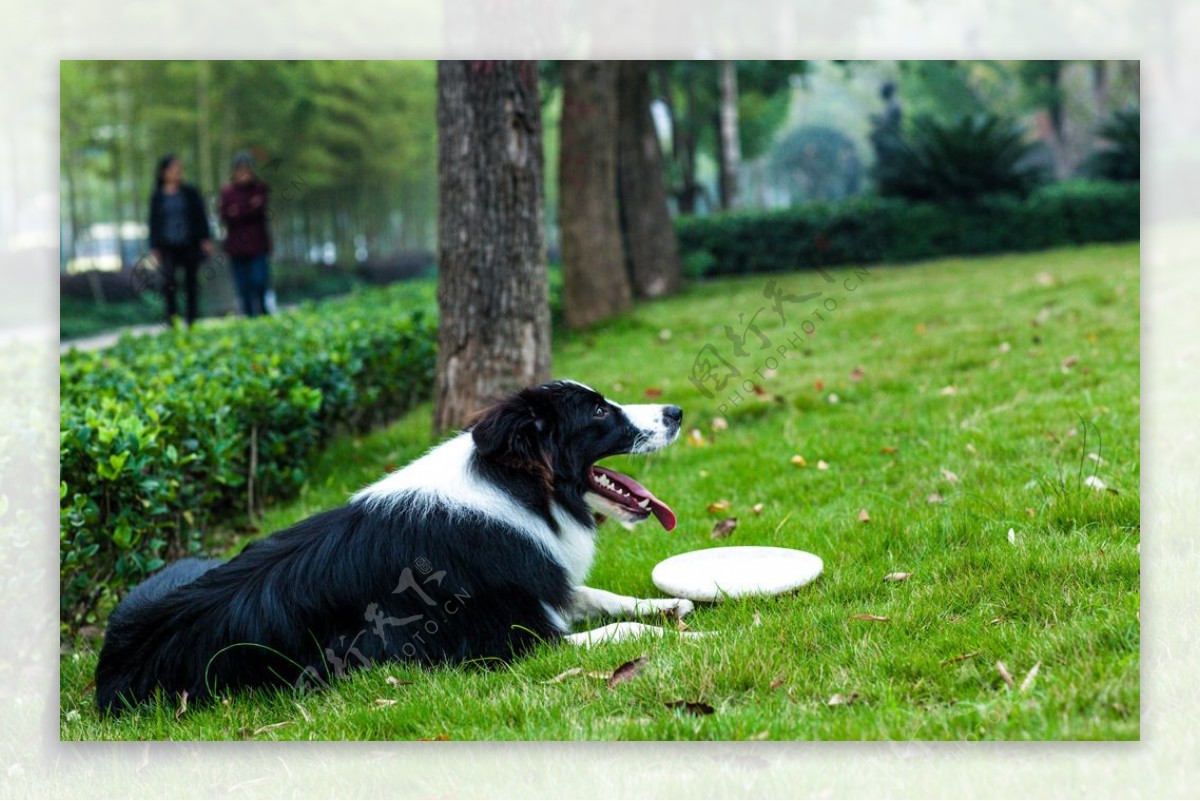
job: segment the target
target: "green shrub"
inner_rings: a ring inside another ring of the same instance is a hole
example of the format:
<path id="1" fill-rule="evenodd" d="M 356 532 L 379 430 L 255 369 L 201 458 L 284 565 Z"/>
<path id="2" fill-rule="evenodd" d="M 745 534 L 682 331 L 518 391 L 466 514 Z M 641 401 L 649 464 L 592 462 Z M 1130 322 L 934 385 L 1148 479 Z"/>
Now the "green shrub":
<path id="1" fill-rule="evenodd" d="M 1140 181 L 1140 110 L 1136 108 L 1118 112 L 1099 129 L 1098 136 L 1108 144 L 1093 152 L 1084 163 L 1082 173 L 1093 178 L 1117 181 Z"/>
<path id="2" fill-rule="evenodd" d="M 964 115 L 948 124 L 929 117 L 917 118 L 908 134 L 900 136 L 891 157 L 878 163 L 873 173 L 880 195 L 916 201 L 974 201 L 988 195 L 1011 194 L 1024 197 L 1047 178 L 1046 170 L 1037 162 L 1042 145 L 1027 141 L 1024 130 L 1014 122 L 990 113 Z"/>
<path id="3" fill-rule="evenodd" d="M 1091 242 L 1126 241 L 1139 239 L 1140 194 L 1138 184 L 1099 182 L 1073 182 L 1045 186 L 1023 200 L 1010 196 L 991 196 L 974 203 L 912 203 L 895 198 L 864 197 L 830 204 L 813 204 L 781 211 L 732 213 L 705 217 L 683 217 L 675 221 L 682 259 L 692 277 L 812 269 L 830 265 L 912 261 L 942 256 L 1024 251 Z"/>
<path id="4" fill-rule="evenodd" d="M 308 461 L 320 443 L 337 430 L 360 430 L 398 415 L 429 392 L 433 378 L 436 336 L 430 286 L 398 285 L 278 316 L 235 321 L 205 329 L 174 329 L 152 337 L 126 337 L 110 350 L 65 353 L 60 368 L 60 597 L 62 622 L 69 627 L 96 620 L 109 610 L 119 593 L 174 557 L 199 550 L 204 531 L 213 524 L 231 520 L 277 498 L 293 495 L 305 480 Z"/>

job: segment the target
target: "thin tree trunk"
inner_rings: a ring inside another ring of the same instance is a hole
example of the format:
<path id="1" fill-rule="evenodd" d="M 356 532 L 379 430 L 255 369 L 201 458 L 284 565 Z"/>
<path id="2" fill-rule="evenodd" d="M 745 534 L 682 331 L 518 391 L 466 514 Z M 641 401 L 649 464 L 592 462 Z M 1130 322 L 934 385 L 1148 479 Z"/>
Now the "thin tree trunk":
<path id="1" fill-rule="evenodd" d="M 537 63 L 443 61 L 438 63 L 439 245 L 438 301 L 440 317 L 434 417 L 434 430 L 440 432 L 465 425 L 472 414 L 496 396 L 550 378 L 550 323 L 543 225 L 543 163 Z"/>
<path id="2" fill-rule="evenodd" d="M 640 297 L 658 297 L 676 292 L 683 281 L 674 230 L 667 206 L 661 148 L 650 109 L 651 99 L 648 64 L 642 61 L 620 62 L 618 77 L 618 163 L 620 210 L 627 247 L 629 272 L 633 290 Z"/>
<path id="3" fill-rule="evenodd" d="M 738 126 L 738 91 L 735 61 L 722 61 L 720 65 L 719 148 L 719 186 L 721 206 L 725 211 L 737 206 L 738 194 L 737 178 L 741 161 L 740 140 Z"/>
<path id="4" fill-rule="evenodd" d="M 572 328 L 583 328 L 627 310 L 631 302 L 631 291 L 624 263 L 617 205 L 617 141 L 616 62 L 570 61 L 562 63 L 563 99 L 560 159 L 560 222 L 563 271 L 563 301 L 565 322 Z"/>
<path id="5" fill-rule="evenodd" d="M 1102 125 L 1109 117 L 1109 87 L 1108 62 L 1101 60 L 1092 61 L 1093 95 L 1097 122 Z"/>
<path id="6" fill-rule="evenodd" d="M 210 77 L 208 63 L 202 61 L 198 63 L 197 82 L 197 147 L 198 151 L 197 176 L 197 183 L 202 194 L 206 194 L 214 189 L 214 179 L 210 133 L 209 114 Z"/>

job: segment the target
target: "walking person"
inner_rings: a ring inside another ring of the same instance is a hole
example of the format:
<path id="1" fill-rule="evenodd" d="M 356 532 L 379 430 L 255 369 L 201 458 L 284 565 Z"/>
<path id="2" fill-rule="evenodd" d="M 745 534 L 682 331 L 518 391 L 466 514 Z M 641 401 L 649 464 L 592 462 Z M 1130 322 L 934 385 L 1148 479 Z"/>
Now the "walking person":
<path id="1" fill-rule="evenodd" d="M 212 252 L 211 234 L 201 195 L 195 187 L 183 182 L 182 161 L 172 153 L 160 158 L 156 172 L 156 187 L 150 199 L 149 230 L 150 247 L 163 277 L 163 288 L 167 319 L 170 323 L 178 316 L 177 297 L 177 279 L 179 270 L 183 271 L 186 302 L 185 318 L 189 328 L 198 317 L 199 296 L 198 275 L 200 262 Z"/>
<path id="2" fill-rule="evenodd" d="M 234 157 L 232 180 L 222 188 L 219 203 L 220 215 L 226 227 L 225 250 L 230 258 L 234 278 L 246 317 L 253 317 L 267 312 L 266 301 L 269 284 L 269 256 L 271 249 L 267 210 L 269 187 L 256 175 L 254 161 L 250 154 L 243 152 Z"/>

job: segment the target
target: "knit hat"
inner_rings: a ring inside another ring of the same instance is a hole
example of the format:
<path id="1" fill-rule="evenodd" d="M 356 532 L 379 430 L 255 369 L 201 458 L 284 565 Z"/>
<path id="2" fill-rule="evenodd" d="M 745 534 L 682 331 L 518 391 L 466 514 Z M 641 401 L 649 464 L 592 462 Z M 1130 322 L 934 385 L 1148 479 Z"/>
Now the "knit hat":
<path id="1" fill-rule="evenodd" d="M 233 158 L 233 170 L 237 170 L 242 167 L 247 167 L 253 171 L 255 168 L 255 161 L 252 155 L 246 151 L 241 151 Z"/>

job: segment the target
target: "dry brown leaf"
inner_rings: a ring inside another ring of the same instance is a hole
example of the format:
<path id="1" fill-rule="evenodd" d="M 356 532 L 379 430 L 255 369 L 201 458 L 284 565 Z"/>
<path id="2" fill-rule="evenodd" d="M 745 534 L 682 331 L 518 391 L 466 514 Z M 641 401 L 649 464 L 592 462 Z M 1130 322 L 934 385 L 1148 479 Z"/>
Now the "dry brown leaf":
<path id="1" fill-rule="evenodd" d="M 710 504 L 707 508 L 709 513 L 717 513 L 726 511 L 731 508 L 731 502 L 726 499 L 721 499 Z"/>
<path id="2" fill-rule="evenodd" d="M 854 382 L 862 381 L 865 375 L 865 371 L 863 367 L 857 366 L 849 373 L 849 379 Z"/>
<path id="3" fill-rule="evenodd" d="M 679 617 L 677 613 L 673 612 L 670 616 L 673 618 L 675 627 L 677 631 L 688 631 L 689 627 L 682 617 Z"/>
<path id="4" fill-rule="evenodd" d="M 868 512 L 866 508 L 861 508 L 858 514 L 858 520 L 863 523 L 866 523 L 870 521 L 870 517 Z"/>
<path id="5" fill-rule="evenodd" d="M 948 469 L 942 468 L 941 471 L 944 478 L 950 483 L 959 483 L 959 477 L 954 473 Z"/>
<path id="6" fill-rule="evenodd" d="M 894 572 L 886 575 L 883 580 L 886 582 L 900 582 L 905 581 L 911 578 L 913 574 L 910 572 Z"/>
<path id="7" fill-rule="evenodd" d="M 254 737 L 264 733 L 282 728 L 290 725 L 290 720 L 266 725 L 254 730 L 252 734 Z"/>
<path id="8" fill-rule="evenodd" d="M 450 736 L 445 733 L 440 733 L 432 738 L 419 738 L 419 741 L 423 741 L 427 742 L 432 741 L 450 741 Z"/>
<path id="9" fill-rule="evenodd" d="M 783 686 L 786 680 L 785 676 L 783 674 L 779 674 L 771 681 L 769 686 L 771 690 L 775 690 Z"/>
<path id="10" fill-rule="evenodd" d="M 881 616 L 864 613 L 852 615 L 852 619 L 876 622 L 887 622 L 891 619 L 886 616 Z"/>
<path id="11" fill-rule="evenodd" d="M 714 525 L 711 536 L 711 539 L 717 540 L 726 538 L 736 529 L 738 522 L 737 517 L 730 517 L 717 521 Z"/>
<path id="12" fill-rule="evenodd" d="M 892 446 L 883 446 L 880 450 L 881 454 L 889 455 L 894 454 L 898 452 L 898 447 Z"/>
<path id="13" fill-rule="evenodd" d="M 1008 670 L 1002 662 L 998 660 L 995 665 L 995 668 L 1006 685 L 1011 689 L 1015 688 L 1015 683 L 1011 675 Z"/>
<path id="14" fill-rule="evenodd" d="M 979 651 L 975 651 L 966 653 L 943 660 L 940 664 L 944 666 L 960 662 L 971 659 L 979 654 Z"/>
<path id="15" fill-rule="evenodd" d="M 180 705 L 175 714 L 175 718 L 178 720 L 187 710 L 187 706 L 188 694 L 187 690 L 183 690 L 180 696 Z"/>
<path id="16" fill-rule="evenodd" d="M 645 397 L 650 398 L 658 398 L 662 396 L 663 392 L 661 388 L 655 387 L 649 387 L 644 390 Z"/>
<path id="17" fill-rule="evenodd" d="M 377 698 L 374 702 L 375 708 L 384 708 L 396 705 L 398 701 L 394 699 Z"/>
<path id="18" fill-rule="evenodd" d="M 826 461 L 822 460 L 818 460 L 817 467 L 818 470 L 828 470 L 830 466 Z"/>
<path id="19" fill-rule="evenodd" d="M 616 668 L 608 679 L 607 685 L 610 690 L 621 684 L 626 682 L 637 676 L 645 666 L 648 660 L 647 656 L 643 655 L 635 659 L 625 663 Z"/>
<path id="20" fill-rule="evenodd" d="M 700 430 L 693 428 L 689 433 L 687 441 L 690 446 L 703 447 L 707 445 L 707 442 L 704 436 Z"/>
<path id="21" fill-rule="evenodd" d="M 759 397 L 768 399 L 773 397 L 773 395 L 767 391 L 760 385 L 756 383 L 753 383 L 751 389 L 754 394 Z"/>
<path id="22" fill-rule="evenodd" d="M 1064 359 L 1061 364 L 1062 369 L 1066 371 L 1077 364 L 1079 360 L 1078 356 L 1072 355 Z"/>
<path id="23" fill-rule="evenodd" d="M 574 667 L 563 672 L 548 680 L 541 682 L 544 684 L 553 684 L 558 683 L 570 677 L 580 675 L 583 673 L 582 667 Z"/>
<path id="24" fill-rule="evenodd" d="M 1024 511 L 1028 516 L 1032 517 L 1036 515 L 1036 513 L 1034 509 L 1030 507 L 1026 507 Z"/>
<path id="25" fill-rule="evenodd" d="M 715 711 L 713 707 L 703 702 L 698 701 L 694 702 L 679 700 L 678 701 L 668 702 L 664 705 L 668 708 L 685 712 L 692 715 L 699 716 L 711 715 Z"/>
<path id="26" fill-rule="evenodd" d="M 385 681 L 389 686 L 401 686 L 410 685 L 414 682 L 392 676 L 388 676 Z"/>
<path id="27" fill-rule="evenodd" d="M 1031 688 L 1040 669 L 1041 662 L 1039 661 L 1030 669 L 1020 686 L 1020 691 L 1025 692 Z"/>
<path id="28" fill-rule="evenodd" d="M 826 384 L 821 380 L 819 379 L 814 382 L 813 387 L 816 392 L 820 392 L 824 390 Z"/>
<path id="29" fill-rule="evenodd" d="M 802 455 L 797 454 L 792 456 L 790 461 L 793 464 L 800 467 L 804 467 L 807 466 L 807 462 Z"/>
<path id="30" fill-rule="evenodd" d="M 752 512 L 756 515 L 761 514 L 764 508 L 764 504 L 760 502 L 755 504 L 752 508 Z"/>
<path id="31" fill-rule="evenodd" d="M 832 695 L 826 703 L 828 706 L 849 705 L 853 704 L 860 696 L 860 694 L 856 692 L 852 692 L 848 695 L 844 696 L 839 693 Z"/>
<path id="32" fill-rule="evenodd" d="M 927 504 L 936 504 L 944 502 L 944 497 L 940 493 L 934 492 L 928 495 L 926 499 Z"/>

